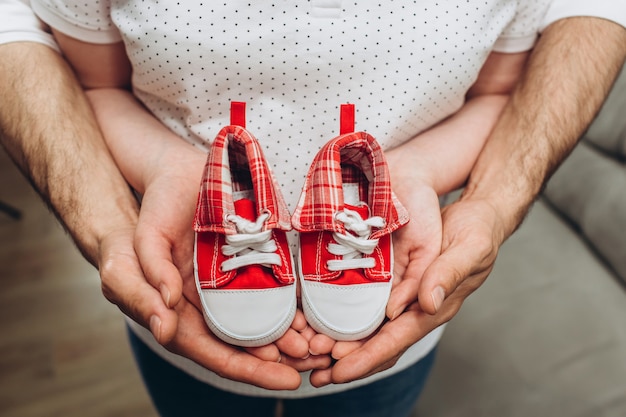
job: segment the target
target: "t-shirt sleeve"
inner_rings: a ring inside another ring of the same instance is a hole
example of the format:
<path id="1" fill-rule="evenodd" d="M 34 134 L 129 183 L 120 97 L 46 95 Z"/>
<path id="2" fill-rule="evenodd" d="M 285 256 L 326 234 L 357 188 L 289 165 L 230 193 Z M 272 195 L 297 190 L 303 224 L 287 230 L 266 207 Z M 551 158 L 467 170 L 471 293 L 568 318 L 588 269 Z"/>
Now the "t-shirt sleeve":
<path id="1" fill-rule="evenodd" d="M 0 44 L 5 44 L 15 42 L 34 42 L 46 45 L 58 51 L 58 47 L 55 42 L 46 25 L 40 20 L 36 16 L 31 9 L 27 0 L 4 0 L 0 2 Z"/>
<path id="2" fill-rule="evenodd" d="M 539 33 L 539 28 L 543 18 L 550 4 L 551 0 L 534 0 L 530 1 L 519 2 L 518 10 L 514 18 L 505 29 L 495 43 L 493 50 L 498 52 L 509 53 L 523 52 L 532 49 L 537 40 Z"/>
<path id="3" fill-rule="evenodd" d="M 584 17 L 582 16 L 603 18 L 614 22 L 626 27 L 626 1 L 622 0 L 552 0 L 551 4 L 543 20 L 540 30 L 542 31 L 548 26 L 558 20 L 570 17 Z"/>
<path id="4" fill-rule="evenodd" d="M 51 27 L 69 36 L 89 43 L 104 44 L 114 43 L 121 40 L 121 36 L 117 28 L 113 23 L 110 16 L 110 1 L 106 0 L 95 1 L 57 0 L 31 0 L 31 5 L 37 16 Z"/>

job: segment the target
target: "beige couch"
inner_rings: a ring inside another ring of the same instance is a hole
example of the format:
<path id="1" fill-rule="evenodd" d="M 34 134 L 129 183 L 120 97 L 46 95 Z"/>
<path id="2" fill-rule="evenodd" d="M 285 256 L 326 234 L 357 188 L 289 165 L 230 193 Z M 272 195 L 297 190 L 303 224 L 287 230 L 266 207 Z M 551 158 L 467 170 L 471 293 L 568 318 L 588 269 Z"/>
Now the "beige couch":
<path id="1" fill-rule="evenodd" d="M 624 70 L 602 110 L 580 143 L 550 181 L 545 191 L 518 232 L 503 245 L 494 270 L 484 285 L 467 300 L 461 311 L 449 325 L 441 343 L 435 369 L 414 414 L 424 417 L 625 417 L 626 411 L 626 70 Z"/>

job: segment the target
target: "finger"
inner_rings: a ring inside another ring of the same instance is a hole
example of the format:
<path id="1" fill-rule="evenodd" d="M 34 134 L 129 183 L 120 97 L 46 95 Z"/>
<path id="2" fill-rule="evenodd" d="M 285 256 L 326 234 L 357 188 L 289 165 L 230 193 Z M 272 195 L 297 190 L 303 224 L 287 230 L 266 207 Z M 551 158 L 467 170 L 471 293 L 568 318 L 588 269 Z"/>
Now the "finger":
<path id="1" fill-rule="evenodd" d="M 225 378 L 250 384 L 270 390 L 293 390 L 298 388 L 301 382 L 301 377 L 297 370 L 287 365 L 273 361 L 264 361 L 244 351 L 227 344 L 218 339 L 207 330 L 201 313 L 191 304 L 184 299 L 175 307 L 180 317 L 177 336 L 166 346 L 170 351 L 188 358 L 206 368 Z"/>
<path id="2" fill-rule="evenodd" d="M 274 342 L 280 352 L 295 358 L 305 358 L 309 356 L 309 344 L 305 337 L 300 333 L 290 328 L 281 338 Z"/>
<path id="3" fill-rule="evenodd" d="M 245 351 L 258 358 L 265 361 L 276 362 L 281 362 L 281 354 L 277 346 L 273 344 L 263 346 L 259 347 L 250 347 L 244 348 Z"/>
<path id="4" fill-rule="evenodd" d="M 392 290 L 386 308 L 386 314 L 389 319 L 393 320 L 399 316 L 408 306 L 417 300 L 424 267 L 416 262 L 410 262 L 408 266 L 404 270 L 404 274 L 400 283 L 395 286 Z"/>
<path id="5" fill-rule="evenodd" d="M 312 370 L 321 369 L 326 369 L 331 366 L 332 360 L 329 355 L 309 355 L 309 357 L 302 359 L 293 358 L 288 356 L 283 356 L 281 363 L 289 366 L 295 369 L 299 372 L 304 372 Z"/>
<path id="6" fill-rule="evenodd" d="M 100 264 L 100 273 L 103 293 L 107 299 L 113 303 L 129 317 L 141 325 L 151 330 L 156 340 L 162 344 L 170 342 L 176 333 L 178 321 L 178 317 L 175 312 L 167 308 L 163 301 L 159 292 L 146 281 L 133 251 L 133 253 L 108 255 Z"/>
<path id="7" fill-rule="evenodd" d="M 372 338 L 346 356 L 338 360 L 332 367 L 332 383 L 346 383 L 363 378 L 390 367 L 394 364 L 402 353 L 418 340 L 422 338 L 438 325 L 432 316 L 425 315 L 422 311 L 409 309 L 394 321 L 387 322 Z"/>
<path id="8" fill-rule="evenodd" d="M 309 341 L 309 350 L 311 354 L 316 355 L 322 355 L 320 354 L 328 355 L 332 352 L 335 345 L 336 341 L 328 336 L 322 334 L 318 334 L 313 331 L 314 335 Z"/>
<path id="9" fill-rule="evenodd" d="M 443 253 L 427 268 L 421 281 L 418 296 L 420 306 L 425 313 L 436 314 L 440 309 L 445 299 L 450 295 L 469 277 L 480 272 L 490 270 L 496 257 L 497 248 L 489 237 L 481 238 L 477 233 L 470 238 L 458 239 L 445 249 Z"/>
<path id="10" fill-rule="evenodd" d="M 399 316 L 408 306 L 416 301 L 418 296 L 421 280 L 425 270 L 439 255 L 441 251 L 441 217 L 438 210 L 436 215 L 431 216 L 433 220 L 424 224 L 414 224 L 399 230 L 394 239 L 394 279 L 396 283 L 392 288 L 385 315 L 392 320 Z M 432 229 L 427 233 L 428 228 Z"/>
<path id="11" fill-rule="evenodd" d="M 308 326 L 306 328 L 299 332 L 309 343 L 309 349 L 310 347 L 310 343 L 313 338 L 317 335 L 317 333 L 312 327 Z"/>
<path id="12" fill-rule="evenodd" d="M 312 386 L 319 388 L 329 385 L 333 383 L 332 372 L 332 368 L 326 368 L 328 369 L 313 370 L 309 376 L 309 380 Z"/>
<path id="13" fill-rule="evenodd" d="M 339 341 L 333 346 L 331 355 L 334 359 L 338 360 L 343 358 L 359 348 L 366 342 L 362 340 L 360 341 Z"/>
<path id="14" fill-rule="evenodd" d="M 290 327 L 295 330 L 299 332 L 302 332 L 306 330 L 308 326 L 308 324 L 305 317 L 303 313 L 300 309 L 296 309 L 296 314 L 292 323 Z"/>
<path id="15" fill-rule="evenodd" d="M 154 228 L 140 221 L 135 236 L 135 249 L 146 278 L 149 283 L 160 292 L 164 302 L 169 307 L 173 307 L 179 302 L 182 296 L 182 291 L 183 281 L 181 275 L 172 258 L 172 244 Z"/>

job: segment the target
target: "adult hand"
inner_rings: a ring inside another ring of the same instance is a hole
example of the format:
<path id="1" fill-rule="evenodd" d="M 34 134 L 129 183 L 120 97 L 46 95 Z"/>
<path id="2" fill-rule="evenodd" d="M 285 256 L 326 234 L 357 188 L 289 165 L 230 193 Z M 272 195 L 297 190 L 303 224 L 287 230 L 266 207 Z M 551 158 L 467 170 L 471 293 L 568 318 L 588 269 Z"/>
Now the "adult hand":
<path id="1" fill-rule="evenodd" d="M 200 180 L 206 157 L 204 153 L 193 151 L 184 152 L 179 148 L 175 153 L 171 149 L 161 153 L 164 160 L 154 164 L 159 168 L 151 175 L 147 176 L 147 186 L 144 192 L 135 239 L 135 248 L 147 281 L 161 293 L 164 304 L 185 316 L 178 317 L 178 326 L 195 326 L 195 334 L 209 334 L 201 313 L 201 306 L 193 275 L 193 245 L 194 237 L 192 225 Z M 275 343 L 263 347 L 245 349 L 251 354 L 263 360 L 273 362 L 278 361 L 300 371 L 329 366 L 330 356 L 310 356 L 308 341 L 305 333 L 307 326 L 302 313 L 299 311 L 290 329 Z M 151 328 L 157 339 L 167 347 L 173 344 L 172 334 L 165 332 L 162 324 L 160 329 Z M 188 346 L 184 340 L 178 340 L 174 343 L 176 351 L 186 352 L 185 356 L 193 358 L 203 353 L 190 351 Z M 184 149 L 191 149 L 186 144 Z"/>
<path id="2" fill-rule="evenodd" d="M 417 340 L 412 334 L 410 339 L 405 339 L 407 330 L 395 329 L 407 321 L 402 314 L 410 304 L 412 309 L 418 308 L 415 302 L 424 272 L 440 252 L 442 231 L 441 214 L 438 197 L 432 187 L 411 181 L 411 187 L 397 187 L 398 196 L 411 215 L 411 221 L 394 234 L 394 275 L 393 288 L 387 308 L 387 316 L 393 320 L 384 324 L 376 334 L 365 340 L 350 342 L 337 342 L 332 348 L 332 357 L 339 360 L 331 369 L 314 371 L 311 376 L 311 383 L 317 387 L 331 383 L 346 382 L 358 379 L 392 366 L 406 348 Z M 379 343 L 388 344 L 392 339 L 396 342 L 391 345 L 396 352 L 390 357 L 391 350 L 373 352 L 370 348 L 379 349 Z M 367 364 L 372 368 L 363 371 L 347 369 L 343 364 L 351 361 L 360 366 Z M 310 345 L 315 348 L 317 341 L 313 340 Z M 390 166 L 402 166 L 404 165 L 391 163 Z"/>
<path id="3" fill-rule="evenodd" d="M 442 210 L 443 237 L 441 254 L 426 268 L 419 282 L 418 291 L 418 302 L 411 304 L 405 311 L 392 321 L 385 323 L 377 334 L 361 346 L 344 356 L 340 356 L 323 383 L 343 383 L 366 377 L 391 367 L 406 349 L 436 328 L 452 319 L 459 310 L 464 300 L 483 283 L 493 267 L 498 250 L 504 239 L 504 222 L 488 201 L 480 200 L 475 201 L 461 199 Z M 431 295 L 439 286 L 443 289 L 443 300 L 439 303 L 438 298 Z M 404 281 L 419 278 L 405 275 Z M 412 273 L 413 268 L 407 267 L 406 273 Z"/>
<path id="4" fill-rule="evenodd" d="M 174 309 L 167 308 L 160 293 L 146 281 L 133 247 L 135 230 L 131 227 L 110 234 L 102 242 L 99 261 L 103 292 L 108 300 L 115 304 L 128 316 L 140 324 L 151 329 L 155 336 L 168 350 L 188 358 L 226 378 L 248 383 L 269 389 L 296 389 L 300 384 L 300 376 L 292 367 L 273 361 L 262 360 L 246 352 L 221 342 L 207 331 L 202 316 L 194 305 L 183 296 Z"/>
<path id="5" fill-rule="evenodd" d="M 149 326 L 159 343 L 206 366 L 206 361 L 201 357 L 207 353 L 191 351 L 193 342 L 181 338 L 181 326 L 197 324 L 196 333 L 210 334 L 202 319 L 201 308 L 193 276 L 193 233 L 192 224 L 200 181 L 207 155 L 183 141 L 145 110 L 131 94 L 118 89 L 94 89 L 87 93 L 98 119 L 108 145 L 118 165 L 133 188 L 142 195 L 142 203 L 134 240 L 134 248 L 145 281 L 160 293 L 163 305 L 180 313 L 174 321 L 170 315 L 155 314 L 151 319 L 146 310 L 140 323 Z M 277 343 L 264 347 L 247 350 L 252 354 L 263 360 L 274 362 L 280 361 L 297 369 L 309 369 L 330 364 L 330 357 L 309 357 L 306 323 L 302 315 L 298 314 L 291 329 Z M 194 315 L 186 319 L 181 314 Z M 208 367 L 220 374 L 219 369 Z"/>
<path id="6" fill-rule="evenodd" d="M 278 363 L 280 356 L 276 346 L 255 352 L 257 356 L 222 342 L 210 333 L 199 309 L 199 301 L 192 275 L 191 257 L 193 253 L 192 244 L 186 243 L 191 229 L 191 213 L 185 212 L 185 199 L 180 193 L 185 188 L 170 168 L 163 170 L 163 176 L 154 179 L 144 195 L 137 229 L 129 228 L 112 234 L 102 243 L 100 258 L 102 284 L 105 296 L 131 318 L 151 330 L 157 341 L 172 352 L 188 358 L 226 378 L 248 383 L 269 389 L 296 389 L 300 384 L 301 378 L 294 366 L 308 367 L 323 366 L 323 358 L 310 358 L 303 362 Z M 298 346 L 299 336 L 295 330 L 290 330 L 280 343 L 286 351 L 295 351 L 303 356 L 308 353 L 308 344 Z M 141 255 L 146 258 L 140 263 Z M 177 183 L 178 187 L 168 186 Z M 174 213 L 178 216 L 167 216 Z"/>

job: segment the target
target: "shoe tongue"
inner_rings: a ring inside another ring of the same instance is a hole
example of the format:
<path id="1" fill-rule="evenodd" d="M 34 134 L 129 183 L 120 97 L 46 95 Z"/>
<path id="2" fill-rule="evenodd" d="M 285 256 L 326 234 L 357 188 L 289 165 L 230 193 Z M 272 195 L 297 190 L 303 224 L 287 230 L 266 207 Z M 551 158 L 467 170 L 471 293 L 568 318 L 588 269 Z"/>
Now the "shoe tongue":
<path id="1" fill-rule="evenodd" d="M 367 205 L 368 204 L 362 203 L 357 206 L 344 203 L 344 207 L 347 209 L 352 210 L 356 212 L 360 215 L 363 220 L 367 220 L 369 217 L 369 209 Z"/>
<path id="2" fill-rule="evenodd" d="M 366 203 L 360 201 L 359 189 L 359 185 L 355 183 L 342 183 L 344 202 L 344 207 L 350 210 L 356 211 L 364 221 L 369 217 L 369 209 Z"/>
<path id="3" fill-rule="evenodd" d="M 347 183 L 345 181 L 342 185 L 343 196 L 344 204 L 349 205 L 347 204 L 354 205 L 360 205 L 361 198 L 359 192 L 359 185 L 355 183 Z"/>
<path id="4" fill-rule="evenodd" d="M 236 214 L 245 219 L 251 221 L 255 221 L 257 216 L 256 209 L 256 205 L 254 201 L 246 198 L 242 198 L 234 202 L 235 214 Z"/>

